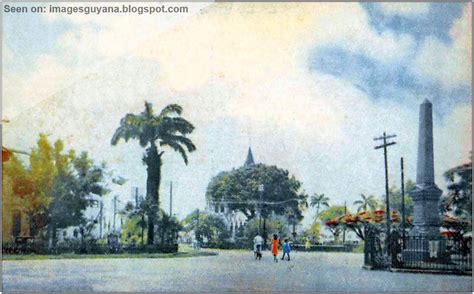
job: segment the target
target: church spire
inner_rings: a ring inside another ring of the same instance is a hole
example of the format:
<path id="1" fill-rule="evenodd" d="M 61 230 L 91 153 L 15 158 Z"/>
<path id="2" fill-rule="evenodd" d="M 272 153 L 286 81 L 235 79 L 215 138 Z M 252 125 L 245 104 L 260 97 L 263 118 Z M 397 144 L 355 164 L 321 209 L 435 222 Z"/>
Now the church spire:
<path id="1" fill-rule="evenodd" d="M 254 165 L 255 164 L 254 161 L 253 155 L 250 147 L 249 146 L 248 153 L 246 160 L 244 164 L 244 167 L 250 167 Z"/>

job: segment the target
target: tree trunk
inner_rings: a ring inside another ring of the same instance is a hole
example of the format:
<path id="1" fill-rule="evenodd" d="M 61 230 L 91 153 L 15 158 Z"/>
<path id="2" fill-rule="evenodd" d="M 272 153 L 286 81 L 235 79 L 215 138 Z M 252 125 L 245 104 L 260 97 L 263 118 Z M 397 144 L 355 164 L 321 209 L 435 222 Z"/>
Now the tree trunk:
<path id="1" fill-rule="evenodd" d="M 267 238 L 268 238 L 266 230 L 266 217 L 263 217 L 263 232 L 264 244 L 264 248 L 266 248 L 267 244 Z"/>
<path id="2" fill-rule="evenodd" d="M 55 248 L 56 248 L 57 240 L 57 230 L 55 225 L 53 225 L 52 228 L 52 247 Z"/>
<path id="3" fill-rule="evenodd" d="M 154 244 L 154 225 L 156 221 L 156 218 L 159 207 L 159 189 L 161 178 L 161 167 L 162 165 L 161 156 L 163 153 L 158 154 L 158 151 L 155 143 L 153 142 L 147 150 L 144 160 L 147 166 L 147 187 L 146 196 L 149 207 L 148 212 L 148 219 L 147 242 L 148 245 Z"/>
<path id="4" fill-rule="evenodd" d="M 144 215 L 142 215 L 141 218 L 142 222 L 141 229 L 141 244 L 143 247 L 144 243 L 144 227 L 145 229 L 144 225 L 145 221 L 144 220 Z"/>
<path id="5" fill-rule="evenodd" d="M 29 227 L 29 233 L 30 237 L 35 238 L 37 232 L 36 227 L 35 219 L 34 218 L 34 214 L 31 212 L 28 213 Z"/>
<path id="6" fill-rule="evenodd" d="M 162 228 L 161 231 L 161 244 L 162 248 L 164 248 L 165 240 L 165 228 Z"/>

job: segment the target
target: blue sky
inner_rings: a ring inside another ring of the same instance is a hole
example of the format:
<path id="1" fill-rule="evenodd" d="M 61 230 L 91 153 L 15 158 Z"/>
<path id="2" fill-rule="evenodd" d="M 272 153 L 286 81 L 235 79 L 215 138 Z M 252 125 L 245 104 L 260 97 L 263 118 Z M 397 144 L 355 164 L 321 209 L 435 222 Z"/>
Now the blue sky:
<path id="1" fill-rule="evenodd" d="M 437 115 L 442 119 L 445 114 L 449 113 L 452 107 L 459 103 L 471 103 L 471 83 L 466 83 L 450 88 L 443 87 L 438 81 L 428 78 L 415 75 L 410 68 L 411 64 L 410 59 L 395 63 L 388 64 L 366 56 L 362 53 L 355 53 L 336 46 L 317 46 L 312 52 L 308 60 L 309 69 L 326 73 L 345 80 L 366 93 L 376 102 L 387 99 L 395 101 L 413 108 L 418 101 L 412 98 L 419 96 L 423 96 L 429 99 L 438 106 L 435 110 Z M 464 4 L 440 3 L 430 3 L 429 12 L 422 16 L 414 18 L 401 15 L 387 15 L 383 13 L 378 3 L 365 3 L 361 5 L 369 14 L 371 26 L 380 33 L 390 31 L 401 34 L 410 34 L 416 42 L 415 50 L 412 54 L 411 59 L 417 54 L 424 40 L 428 37 L 435 37 L 447 44 L 451 44 L 453 41 L 449 33 L 454 21 L 461 16 Z"/>
<path id="2" fill-rule="evenodd" d="M 460 3 L 429 3 L 429 10 L 427 14 L 416 18 L 399 15 L 385 15 L 381 10 L 379 3 L 363 3 L 362 5 L 366 10 L 370 17 L 370 23 L 378 32 L 389 29 L 401 33 L 409 33 L 415 36 L 419 43 L 425 38 L 430 35 L 434 35 L 445 42 L 450 42 L 452 41 L 448 33 L 455 20 L 461 16 L 464 4 Z"/>
<path id="3" fill-rule="evenodd" d="M 8 69 L 19 71 L 25 71 L 32 66 L 40 55 L 47 54 L 53 54 L 57 53 L 57 41 L 60 36 L 74 27 L 66 22 L 61 22 L 53 25 L 43 16 L 39 14 L 3 14 L 3 39 L 4 45 L 8 46 L 11 51 L 15 53 L 16 58 L 14 64 L 8 63 L 4 65 L 9 66 Z"/>

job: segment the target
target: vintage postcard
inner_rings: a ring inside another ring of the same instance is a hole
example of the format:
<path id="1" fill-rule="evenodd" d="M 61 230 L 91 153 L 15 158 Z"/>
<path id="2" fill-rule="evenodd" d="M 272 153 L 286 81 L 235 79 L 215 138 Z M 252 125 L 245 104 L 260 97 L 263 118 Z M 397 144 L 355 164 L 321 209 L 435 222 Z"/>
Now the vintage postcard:
<path id="1" fill-rule="evenodd" d="M 273 2 L 12 2 L 2 2 L 2 291 L 83 292 L 326 292 L 357 292 L 472 291 L 472 2 L 382 2 Z"/>

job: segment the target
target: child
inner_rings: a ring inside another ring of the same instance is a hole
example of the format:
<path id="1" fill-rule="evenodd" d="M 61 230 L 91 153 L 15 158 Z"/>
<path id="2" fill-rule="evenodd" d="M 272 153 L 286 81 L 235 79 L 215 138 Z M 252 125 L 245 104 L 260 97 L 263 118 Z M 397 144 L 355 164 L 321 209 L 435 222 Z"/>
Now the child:
<path id="1" fill-rule="evenodd" d="M 254 247 L 255 259 L 261 260 L 262 256 L 261 247 L 263 245 L 259 244 L 255 244 Z"/>
<path id="2" fill-rule="evenodd" d="M 275 233 L 273 236 L 273 240 L 271 242 L 271 251 L 274 257 L 274 261 L 277 262 L 278 262 L 277 256 L 278 254 L 278 248 L 279 242 L 278 237 Z"/>
<path id="3" fill-rule="evenodd" d="M 290 254 L 291 249 L 288 239 L 286 239 L 284 240 L 283 249 L 283 255 L 281 259 L 284 260 L 285 254 L 286 254 L 288 258 L 287 260 L 290 261 L 290 257 L 289 252 Z"/>

